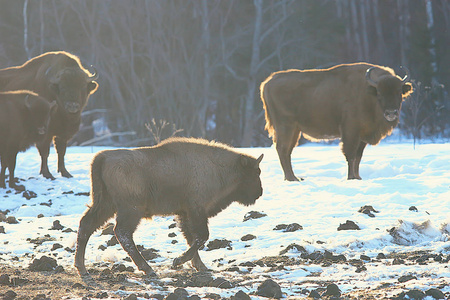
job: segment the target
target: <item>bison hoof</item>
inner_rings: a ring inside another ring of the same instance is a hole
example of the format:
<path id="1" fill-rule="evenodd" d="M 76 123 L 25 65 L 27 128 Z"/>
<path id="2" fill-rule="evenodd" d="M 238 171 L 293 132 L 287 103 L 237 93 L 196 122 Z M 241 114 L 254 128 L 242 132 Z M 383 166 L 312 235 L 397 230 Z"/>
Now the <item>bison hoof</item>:
<path id="1" fill-rule="evenodd" d="M 73 176 L 66 170 L 62 171 L 61 170 L 61 175 L 66 178 L 72 178 Z"/>
<path id="2" fill-rule="evenodd" d="M 175 269 L 179 268 L 182 264 L 181 258 L 177 257 L 178 258 L 175 258 L 173 262 L 172 267 Z"/>
<path id="3" fill-rule="evenodd" d="M 42 174 L 44 178 L 52 180 L 55 180 L 55 176 L 54 178 L 53 175 L 49 172 L 41 172 L 41 174 Z"/>
<path id="4" fill-rule="evenodd" d="M 304 178 L 300 177 L 300 178 L 295 177 L 297 176 L 294 176 L 290 177 L 285 177 L 285 180 L 288 181 L 304 181 Z"/>

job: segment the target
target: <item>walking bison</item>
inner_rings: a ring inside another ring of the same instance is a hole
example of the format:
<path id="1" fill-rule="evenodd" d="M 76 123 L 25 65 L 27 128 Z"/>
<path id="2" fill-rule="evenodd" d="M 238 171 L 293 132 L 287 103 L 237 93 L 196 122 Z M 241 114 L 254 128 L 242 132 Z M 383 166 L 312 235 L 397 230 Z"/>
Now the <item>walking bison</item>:
<path id="1" fill-rule="evenodd" d="M 48 168 L 48 160 L 50 145 L 54 136 L 54 143 L 58 156 L 58 172 L 65 177 L 73 177 L 66 169 L 64 158 L 67 146 L 67 142 L 78 132 L 81 121 L 81 113 L 87 103 L 89 96 L 95 92 L 98 86 L 95 80 L 99 77 L 96 74 L 92 75 L 83 67 L 78 57 L 69 53 L 62 51 L 58 52 L 48 52 L 31 59 L 20 66 L 12 67 L 0 70 L 0 91 L 25 90 L 30 90 L 38 94 L 49 102 L 56 100 L 57 104 L 57 108 L 52 117 L 49 129 L 44 138 L 36 145 L 39 151 L 41 158 L 41 166 L 40 173 L 46 178 L 54 179 Z"/>
<path id="2" fill-rule="evenodd" d="M 50 103 L 45 99 L 30 91 L 15 91 L 11 92 L 0 92 L 0 158 L 1 162 L 0 187 L 5 188 L 6 169 L 9 168 L 9 187 L 20 191 L 25 189 L 23 185 L 16 184 L 14 174 L 16 163 L 16 159 L 18 152 L 24 151 L 33 145 L 33 144 L 42 140 L 47 132 L 51 113 L 56 107 L 56 102 Z"/>
<path id="3" fill-rule="evenodd" d="M 291 154 L 301 135 L 312 141 L 340 138 L 342 151 L 348 163 L 348 179 L 361 179 L 359 172 L 359 166 L 364 149 L 367 144 L 376 145 L 395 128 L 399 121 L 399 116 L 402 102 L 412 91 L 412 86 L 408 81 L 409 73 L 405 67 L 406 76 L 400 79 L 391 68 L 365 63 L 355 63 L 338 65 L 327 69 L 299 70 L 289 70 L 272 73 L 261 85 L 260 90 L 265 113 L 266 124 L 265 128 L 273 139 L 286 180 L 291 181 L 299 181 L 292 169 Z"/>
<path id="4" fill-rule="evenodd" d="M 92 203 L 80 221 L 75 259 L 75 265 L 80 275 L 86 275 L 87 271 L 84 264 L 86 246 L 90 236 L 111 217 L 116 215 L 115 236 L 139 269 L 149 275 L 156 275 L 139 252 L 133 240 L 133 233 L 142 218 L 149 218 L 156 216 L 176 215 L 181 229 L 190 248 L 173 262 L 173 266 L 178 266 L 190 260 L 197 270 L 206 270 L 206 267 L 199 257 L 198 250 L 209 239 L 208 218 L 214 216 L 234 202 L 240 203 L 247 206 L 253 204 L 262 194 L 259 165 L 263 155 L 257 159 L 234 151 L 225 145 L 200 139 L 171 138 L 153 147 L 138 148 L 129 150 L 123 149 L 102 151 L 95 156 L 91 165 L 91 193 Z"/>

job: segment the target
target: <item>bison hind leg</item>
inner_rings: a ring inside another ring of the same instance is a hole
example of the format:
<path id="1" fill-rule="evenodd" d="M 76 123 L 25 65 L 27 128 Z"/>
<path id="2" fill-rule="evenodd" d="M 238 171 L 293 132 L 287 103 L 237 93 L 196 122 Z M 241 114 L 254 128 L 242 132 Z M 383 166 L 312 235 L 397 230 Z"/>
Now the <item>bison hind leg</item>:
<path id="1" fill-rule="evenodd" d="M 101 206 L 96 206 L 94 205 L 87 210 L 82 218 L 81 217 L 78 233 L 77 240 L 77 244 L 74 264 L 77 269 L 79 274 L 82 276 L 88 275 L 85 265 L 85 252 L 88 241 L 91 235 L 99 228 L 109 219 L 114 215 L 115 211 L 113 207 L 105 205 Z"/>
<path id="2" fill-rule="evenodd" d="M 292 168 L 291 155 L 294 148 L 298 143 L 301 133 L 299 128 L 293 121 L 287 125 L 282 126 L 276 131 L 277 135 L 276 148 L 283 171 L 284 172 L 285 180 L 290 181 L 301 181 L 305 179 L 296 177 L 294 173 Z"/>

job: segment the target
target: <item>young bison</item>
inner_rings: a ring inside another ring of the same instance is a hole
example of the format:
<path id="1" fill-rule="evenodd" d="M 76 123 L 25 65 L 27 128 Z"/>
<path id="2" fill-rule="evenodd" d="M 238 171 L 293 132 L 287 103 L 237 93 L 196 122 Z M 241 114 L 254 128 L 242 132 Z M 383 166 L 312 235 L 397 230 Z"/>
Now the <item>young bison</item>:
<path id="1" fill-rule="evenodd" d="M 47 100 L 30 91 L 15 91 L 11 92 L 0 92 L 0 152 L 1 164 L 0 187 L 5 188 L 6 167 L 9 169 L 9 186 L 17 190 L 25 190 L 24 186 L 15 184 L 14 173 L 16 163 L 16 159 L 18 152 L 25 151 L 35 143 L 43 139 L 47 132 L 51 114 L 56 106 L 56 102 L 49 103 Z"/>
<path id="2" fill-rule="evenodd" d="M 141 219 L 156 216 L 176 215 L 181 229 L 190 248 L 173 262 L 174 268 L 190 260 L 197 270 L 207 270 L 199 256 L 198 250 L 209 239 L 208 218 L 214 216 L 227 207 L 234 201 L 247 206 L 253 204 L 262 194 L 259 165 L 263 155 L 256 159 L 248 155 L 237 153 L 225 145 L 200 139 L 174 138 L 165 141 L 156 146 L 129 150 L 123 149 L 102 151 L 94 157 L 91 167 L 91 190 L 92 204 L 81 219 L 78 233 L 75 265 L 80 275 L 88 275 L 84 262 L 86 246 L 90 235 L 116 213 L 115 236 L 139 269 L 149 275 L 156 275 L 137 249 L 132 236 Z"/>

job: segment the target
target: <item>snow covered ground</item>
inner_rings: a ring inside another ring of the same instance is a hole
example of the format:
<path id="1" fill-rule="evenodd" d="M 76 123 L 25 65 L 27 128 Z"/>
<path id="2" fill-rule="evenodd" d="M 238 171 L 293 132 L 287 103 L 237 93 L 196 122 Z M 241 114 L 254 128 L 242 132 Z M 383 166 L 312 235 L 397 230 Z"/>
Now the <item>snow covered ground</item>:
<path id="1" fill-rule="evenodd" d="M 234 204 L 210 220 L 210 240 L 225 239 L 231 241 L 232 249 L 203 250 L 199 252 L 205 264 L 214 270 L 223 270 L 235 265 L 269 256 L 275 256 L 292 244 L 303 246 L 308 253 L 327 250 L 336 255 L 344 254 L 348 261 L 366 255 L 372 259 L 365 264 L 366 270 L 361 271 L 350 264 L 334 264 L 327 266 L 311 263 L 302 265 L 286 266 L 285 270 L 269 271 L 267 267 L 240 268 L 254 277 L 268 275 L 281 285 L 285 297 L 296 294 L 299 289 L 312 287 L 314 280 L 335 282 L 344 293 L 355 289 L 374 288 L 384 283 L 397 282 L 400 276 L 411 275 L 418 279 L 405 282 L 402 286 L 407 289 L 425 289 L 441 286 L 443 292 L 450 292 L 450 265 L 430 260 L 425 264 L 392 264 L 392 259 L 377 260 L 376 255 L 420 251 L 428 251 L 448 257 L 450 253 L 450 143 L 414 145 L 406 143 L 383 143 L 378 146 L 366 148 L 360 167 L 361 181 L 347 181 L 347 164 L 337 145 L 310 144 L 295 148 L 292 157 L 295 174 L 306 178 L 303 182 L 285 182 L 275 149 L 271 148 L 239 149 L 254 156 L 265 155 L 261 164 L 264 193 L 254 206 L 246 207 Z M 18 224 L 0 223 L 6 233 L 0 235 L 0 264 L 29 265 L 33 258 L 57 252 L 58 264 L 68 270 L 72 269 L 74 254 L 64 248 L 74 249 L 79 220 L 90 200 L 86 193 L 90 191 L 89 164 L 94 154 L 102 148 L 95 147 L 70 147 L 66 155 L 66 167 L 74 177 L 70 179 L 62 178 L 56 172 L 56 154 L 51 152 L 49 167 L 56 180 L 47 180 L 38 175 L 41 159 L 34 148 L 18 155 L 16 176 L 26 180 L 22 182 L 28 191 L 34 192 L 37 196 L 28 200 L 20 193 L 6 189 L 0 189 L 0 211 L 10 210 L 7 216 L 14 216 L 19 220 Z M 156 217 L 142 222 L 135 234 L 135 243 L 159 250 L 160 257 L 150 263 L 158 274 L 169 272 L 172 260 L 186 250 L 186 244 L 178 229 L 168 229 L 173 222 L 173 217 Z M 99 262 L 119 262 L 135 267 L 132 263 L 123 260 L 128 256 L 119 245 L 99 250 L 111 238 L 98 231 L 91 237 L 86 254 L 87 267 Z M 273 230 L 277 225 L 299 223 L 303 229 L 292 232 Z M 263 217 L 243 222 L 244 217 L 250 210 L 267 214 Z M 348 220 L 355 222 L 361 230 L 336 230 Z M 57 239 L 37 245 L 29 241 L 47 234 Z M 74 232 L 49 230 L 56 219 L 66 228 L 71 228 Z M 371 205 L 376 210 L 371 217 L 358 211 L 363 205 Z M 256 282 L 248 282 L 246 293 L 250 293 L 258 288 Z M 294 248 L 285 254 L 294 258 L 300 257 L 301 253 Z M 237 290 L 217 290 L 225 297 L 235 294 Z M 240 239 L 247 234 L 255 235 L 255 239 L 244 241 Z M 64 247 L 51 251 L 55 242 Z M 202 288 L 193 288 L 194 292 L 202 294 Z M 175 233 L 176 237 L 169 237 L 168 233 Z"/>

